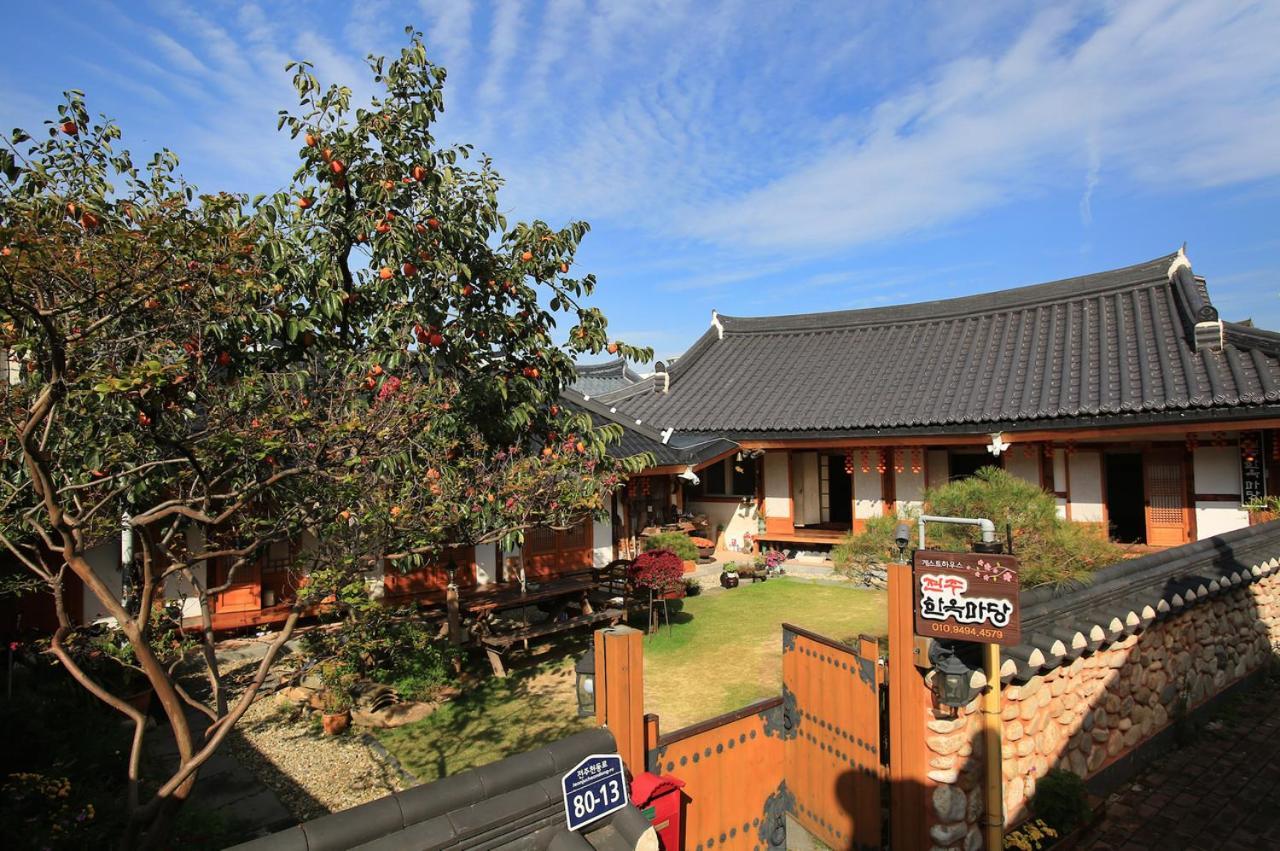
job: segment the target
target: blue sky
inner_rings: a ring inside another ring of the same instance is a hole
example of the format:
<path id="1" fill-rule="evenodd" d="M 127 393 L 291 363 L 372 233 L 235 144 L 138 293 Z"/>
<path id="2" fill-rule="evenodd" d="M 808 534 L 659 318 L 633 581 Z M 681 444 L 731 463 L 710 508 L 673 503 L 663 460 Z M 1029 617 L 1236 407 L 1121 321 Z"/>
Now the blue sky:
<path id="1" fill-rule="evenodd" d="M 295 102 L 283 66 L 288 59 L 311 59 L 321 77 L 370 92 L 363 56 L 396 51 L 407 23 L 426 31 L 432 58 L 450 70 L 440 139 L 471 142 L 492 155 L 509 182 L 502 203 L 513 218 L 586 219 L 594 226 L 579 257 L 601 280 L 598 298 L 618 336 L 667 356 L 681 352 L 707 327 L 712 308 L 731 316 L 853 308 L 952 296 L 1065 277 L 1150 259 L 1188 242 L 1190 258 L 1226 317 L 1280 327 L 1280 6 L 1277 2 L 881 3 L 533 0 L 526 2 L 267 2 L 121 1 L 12 4 L 6 12 L 7 46 L 0 58 L 0 127 L 37 127 L 65 88 L 85 89 L 92 109 L 119 120 L 135 155 L 166 145 L 181 155 L 185 174 L 203 188 L 262 192 L 288 183 L 297 146 L 275 130 L 276 111 Z"/>

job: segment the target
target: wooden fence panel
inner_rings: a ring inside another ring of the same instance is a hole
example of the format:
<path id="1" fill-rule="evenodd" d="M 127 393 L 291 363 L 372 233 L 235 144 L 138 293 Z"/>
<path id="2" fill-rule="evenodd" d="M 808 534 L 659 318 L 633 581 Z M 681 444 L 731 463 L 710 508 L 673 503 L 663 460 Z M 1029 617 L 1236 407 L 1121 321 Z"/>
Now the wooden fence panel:
<path id="1" fill-rule="evenodd" d="M 809 831 L 834 849 L 877 849 L 881 847 L 881 786 L 884 776 L 881 758 L 880 687 L 884 679 L 875 641 L 863 638 L 856 649 L 790 625 L 783 625 L 783 725 L 785 729 L 784 768 L 792 815 Z"/>
<path id="2" fill-rule="evenodd" d="M 716 849 L 755 851 L 785 848 L 786 787 L 783 782 L 782 699 L 773 698 L 663 736 L 650 758 L 651 770 L 661 774 L 669 774 L 685 782 L 686 802 L 682 848 L 692 851 Z"/>

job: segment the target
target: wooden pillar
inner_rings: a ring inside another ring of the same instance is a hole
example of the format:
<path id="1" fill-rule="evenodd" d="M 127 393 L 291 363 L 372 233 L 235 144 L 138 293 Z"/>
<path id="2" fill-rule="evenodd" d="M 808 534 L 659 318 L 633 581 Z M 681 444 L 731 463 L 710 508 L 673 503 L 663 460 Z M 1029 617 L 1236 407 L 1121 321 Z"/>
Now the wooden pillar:
<path id="1" fill-rule="evenodd" d="M 928 755 L 926 745 L 927 729 L 925 711 L 931 700 L 922 673 L 916 666 L 911 569 L 909 565 L 892 564 L 888 570 L 889 638 L 890 842 L 894 851 L 923 851 L 931 846 L 928 834 Z"/>
<path id="2" fill-rule="evenodd" d="M 642 633 L 630 627 L 620 625 L 595 631 L 595 667 L 596 719 L 598 724 L 608 727 L 615 737 L 619 753 L 633 776 L 645 770 L 645 724 L 644 719 Z"/>

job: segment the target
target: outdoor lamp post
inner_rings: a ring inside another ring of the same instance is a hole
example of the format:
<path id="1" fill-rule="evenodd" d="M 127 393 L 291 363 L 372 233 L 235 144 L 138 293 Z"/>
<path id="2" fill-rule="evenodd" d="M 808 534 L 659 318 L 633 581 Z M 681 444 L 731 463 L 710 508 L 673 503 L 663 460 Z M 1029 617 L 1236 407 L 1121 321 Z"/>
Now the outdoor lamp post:
<path id="1" fill-rule="evenodd" d="M 929 649 L 934 672 L 933 688 L 936 699 L 940 704 L 955 708 L 966 706 L 977 694 L 972 685 L 972 670 L 956 654 L 952 648 L 936 640 Z"/>
<path id="2" fill-rule="evenodd" d="M 576 694 L 578 705 L 578 717 L 582 718 L 593 717 L 595 713 L 595 653 L 592 647 L 575 662 L 576 684 Z"/>

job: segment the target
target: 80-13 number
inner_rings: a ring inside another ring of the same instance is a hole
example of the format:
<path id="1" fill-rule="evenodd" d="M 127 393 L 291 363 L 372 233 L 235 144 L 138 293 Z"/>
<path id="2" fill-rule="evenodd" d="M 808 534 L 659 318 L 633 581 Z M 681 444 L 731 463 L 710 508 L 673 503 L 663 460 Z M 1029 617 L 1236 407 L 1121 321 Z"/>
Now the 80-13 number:
<path id="1" fill-rule="evenodd" d="M 622 800 L 623 792 L 619 780 L 615 778 L 608 781 L 597 790 L 589 789 L 573 797 L 572 804 L 575 818 L 583 818 L 601 808 L 611 806 L 618 803 Z"/>

